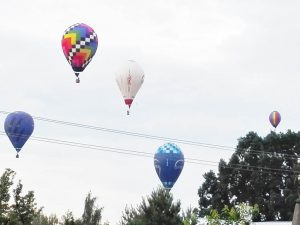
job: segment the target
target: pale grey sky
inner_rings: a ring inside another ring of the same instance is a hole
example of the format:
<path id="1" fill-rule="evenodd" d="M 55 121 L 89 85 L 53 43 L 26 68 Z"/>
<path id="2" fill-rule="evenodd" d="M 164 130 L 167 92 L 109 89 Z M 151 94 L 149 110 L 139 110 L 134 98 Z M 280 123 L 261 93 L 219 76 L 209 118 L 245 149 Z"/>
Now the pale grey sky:
<path id="1" fill-rule="evenodd" d="M 264 136 L 271 130 L 268 120 L 269 113 L 276 109 L 282 114 L 282 121 L 277 130 L 285 132 L 288 128 L 297 132 L 300 125 L 298 101 L 299 90 L 300 28 L 299 1 L 258 0 L 244 1 L 235 0 L 185 1 L 174 0 L 158 1 L 63 0 L 29 0 L 25 1 L 15 0 L 1 1 L 1 53 L 0 59 L 1 87 L 1 110 L 11 111 L 22 110 L 32 115 L 110 128 L 230 146 L 236 146 L 238 138 L 253 130 Z M 90 190 L 99 200 L 99 205 L 104 207 L 103 217 L 114 224 L 119 220 L 126 205 L 135 205 L 141 201 L 141 197 L 149 193 L 161 183 L 155 172 L 152 159 L 126 156 L 28 140 L 21 153 L 21 158 L 16 160 L 14 151 L 7 137 L 0 136 L 2 148 L 0 160 L 1 170 L 8 167 L 17 171 L 17 178 L 22 179 L 26 189 L 35 191 L 38 204 L 45 207 L 45 213 L 63 215 L 68 209 L 81 216 L 85 196 Z M 163 142 L 63 126 L 35 120 L 35 130 L 33 135 L 154 153 Z M 63 32 L 68 26 L 81 21 L 94 28 L 99 37 L 99 46 L 95 57 L 81 76 L 81 84 L 75 84 L 75 77 L 62 52 L 60 43 Z M 132 114 L 128 116 L 115 80 L 115 71 L 128 59 L 135 59 L 145 71 L 145 81 L 132 106 Z M 201 175 L 215 167 L 187 164 L 172 191 L 176 200 L 180 199 L 184 208 L 197 206 L 197 191 L 203 180 Z M 229 157 L 231 153 L 179 144 L 186 157 L 214 161 Z M 6 116 L 0 114 L 3 123 Z"/>

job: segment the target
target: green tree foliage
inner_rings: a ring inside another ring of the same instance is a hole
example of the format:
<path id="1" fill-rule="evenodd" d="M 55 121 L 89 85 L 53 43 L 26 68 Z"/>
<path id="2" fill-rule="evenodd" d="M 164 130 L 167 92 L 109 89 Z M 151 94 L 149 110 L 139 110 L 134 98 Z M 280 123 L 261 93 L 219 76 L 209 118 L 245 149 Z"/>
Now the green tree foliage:
<path id="1" fill-rule="evenodd" d="M 61 225 L 101 225 L 102 213 L 103 208 L 98 208 L 100 207 L 96 206 L 96 202 L 97 198 L 92 196 L 89 192 L 85 200 L 84 211 L 81 219 L 75 219 L 72 213 L 72 212 L 67 211 L 66 215 L 63 216 Z"/>
<path id="2" fill-rule="evenodd" d="M 22 195 L 23 184 L 19 181 L 15 189 L 12 190 L 13 194 L 13 201 L 10 206 L 11 193 L 11 189 L 14 183 L 13 181 L 15 176 L 15 172 L 7 168 L 0 178 L 0 224 L 7 225 L 31 225 L 38 212 L 36 205 L 33 191 L 29 191 L 26 195 Z"/>
<path id="3" fill-rule="evenodd" d="M 62 221 L 60 224 L 63 225 L 80 225 L 81 223 L 81 221 L 79 220 L 75 220 L 74 216 L 73 216 L 72 212 L 68 211 L 66 214 L 66 215 L 63 216 Z"/>
<path id="4" fill-rule="evenodd" d="M 37 205 L 35 201 L 34 192 L 30 191 L 24 194 L 23 193 L 23 185 L 20 180 L 13 189 L 14 182 L 15 172 L 10 169 L 6 169 L 0 178 L 0 225 L 69 225 L 101 225 L 102 213 L 103 208 L 96 207 L 96 197 L 92 197 L 91 193 L 88 194 L 85 200 L 84 211 L 82 217 L 79 219 L 75 219 L 72 212 L 67 212 L 65 216 L 62 217 L 61 223 L 55 215 L 46 216 L 42 212 L 42 208 L 37 210 Z M 107 221 L 106 225 L 109 225 Z M 11 197 L 11 193 L 13 194 Z"/>
<path id="5" fill-rule="evenodd" d="M 151 195 L 146 198 L 147 199 L 143 198 L 142 202 L 136 209 L 127 207 L 124 212 L 121 220 L 120 225 L 183 225 L 182 219 L 180 215 L 181 207 L 181 203 L 178 201 L 174 203 L 172 194 L 168 191 L 163 188 L 159 188 L 152 192 Z"/>
<path id="6" fill-rule="evenodd" d="M 57 219 L 56 215 L 51 215 L 48 217 L 43 214 L 41 208 L 35 217 L 32 223 L 32 225 L 56 225 L 60 224 L 58 222 L 58 217 Z"/>
<path id="7" fill-rule="evenodd" d="M 252 222 L 252 218 L 256 216 L 259 212 L 258 206 L 256 205 L 252 207 L 244 203 L 242 203 L 234 207 L 230 208 L 226 205 L 224 207 L 221 211 L 220 215 L 217 210 L 213 209 L 210 213 L 206 218 L 208 222 L 208 224 L 213 225 L 248 225 Z"/>
<path id="8" fill-rule="evenodd" d="M 209 225 L 221 225 L 222 223 L 221 218 L 217 210 L 213 209 L 212 209 L 209 215 L 207 216 L 206 217 L 207 220 Z"/>
<path id="9" fill-rule="evenodd" d="M 182 216 L 183 220 L 183 225 L 197 225 L 197 218 L 198 220 L 196 209 L 194 210 L 193 211 L 191 207 L 187 209 L 186 212 L 184 212 Z"/>
<path id="10" fill-rule="evenodd" d="M 204 174 L 205 181 L 198 190 L 199 200 L 199 216 L 209 215 L 214 208 L 220 214 L 225 205 L 232 207 L 237 204 L 248 201 L 250 205 L 258 204 L 260 209 L 260 214 L 256 216 L 255 221 L 292 220 L 294 204 L 297 197 L 297 182 L 295 182 L 296 174 L 287 171 L 294 171 L 294 167 L 300 154 L 300 133 L 296 133 L 289 131 L 286 133 L 278 133 L 272 132 L 264 138 L 259 137 L 256 133 L 252 132 L 248 133 L 245 137 L 240 138 L 236 150 L 231 157 L 227 164 L 223 159 L 219 163 L 219 171 L 217 175 L 212 170 Z M 272 172 L 264 168 L 274 168 Z"/>
<path id="11" fill-rule="evenodd" d="M 95 204 L 97 198 L 91 196 L 91 193 L 88 193 L 87 198 L 86 196 L 85 203 L 84 212 L 82 216 L 82 223 L 85 225 L 100 225 L 100 222 L 102 217 L 101 215 L 103 208 L 98 208 Z"/>
<path id="12" fill-rule="evenodd" d="M 9 201 L 10 199 L 10 195 L 9 191 L 12 185 L 13 185 L 13 181 L 15 174 L 15 172 L 7 168 L 0 178 L 0 224 L 7 224 L 8 222 L 8 214 L 10 210 Z"/>
<path id="13" fill-rule="evenodd" d="M 21 182 L 19 181 L 16 188 L 13 190 L 14 196 L 14 204 L 10 207 L 12 208 L 11 215 L 13 218 L 17 218 L 21 223 L 21 224 L 28 225 L 32 223 L 37 214 L 37 210 L 33 191 L 29 191 L 28 193 L 23 196 L 21 195 L 22 193 L 23 186 Z"/>
<path id="14" fill-rule="evenodd" d="M 200 205 L 199 210 L 199 215 L 202 217 L 209 214 L 212 208 L 217 209 L 215 210 L 221 211 L 225 204 L 229 204 L 229 199 L 226 195 L 226 191 L 223 191 L 219 179 L 213 171 L 209 171 L 209 172 L 204 174 L 205 181 L 200 188 L 198 192 L 199 196 L 200 196 L 199 205 Z"/>

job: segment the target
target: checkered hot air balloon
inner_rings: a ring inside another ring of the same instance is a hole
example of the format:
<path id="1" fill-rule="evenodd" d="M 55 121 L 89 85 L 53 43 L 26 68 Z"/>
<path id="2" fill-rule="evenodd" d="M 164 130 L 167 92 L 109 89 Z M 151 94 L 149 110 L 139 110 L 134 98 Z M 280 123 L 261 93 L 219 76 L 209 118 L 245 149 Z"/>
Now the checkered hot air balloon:
<path id="1" fill-rule="evenodd" d="M 79 73 L 83 71 L 90 62 L 95 54 L 98 46 L 98 40 L 97 35 L 91 27 L 82 23 L 78 23 L 71 26 L 65 31 L 61 42 L 64 55 L 74 71 L 77 78 L 76 81 L 78 83 L 80 82 L 79 77 Z"/>
<path id="2" fill-rule="evenodd" d="M 275 111 L 273 111 L 269 116 L 269 120 L 273 127 L 276 128 L 280 122 L 281 120 L 281 116 L 279 112 Z"/>
<path id="3" fill-rule="evenodd" d="M 116 74 L 116 81 L 118 85 L 124 99 L 125 103 L 128 107 L 129 108 L 127 112 L 128 116 L 129 114 L 129 110 L 136 95 L 142 85 L 144 81 L 144 72 L 137 62 L 133 60 L 128 60 L 126 64 L 122 67 L 119 70 Z"/>
<path id="4" fill-rule="evenodd" d="M 169 190 L 171 189 L 177 180 L 184 166 L 184 156 L 180 149 L 176 144 L 172 143 L 167 143 L 159 147 L 154 157 L 154 165 L 156 172 L 164 187 Z"/>

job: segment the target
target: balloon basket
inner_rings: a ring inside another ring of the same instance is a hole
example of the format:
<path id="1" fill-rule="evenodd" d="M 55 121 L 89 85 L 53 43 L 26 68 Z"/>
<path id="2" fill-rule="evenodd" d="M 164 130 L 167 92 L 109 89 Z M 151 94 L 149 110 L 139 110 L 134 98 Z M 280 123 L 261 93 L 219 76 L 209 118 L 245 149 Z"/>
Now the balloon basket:
<path id="1" fill-rule="evenodd" d="M 19 158 L 19 154 L 18 155 L 17 153 L 16 158 Z"/>
<path id="2" fill-rule="evenodd" d="M 80 79 L 78 77 L 76 80 L 76 83 L 80 83 Z"/>
<path id="3" fill-rule="evenodd" d="M 171 189 L 172 188 L 165 188 L 166 192 L 169 193 L 170 193 Z"/>
<path id="4" fill-rule="evenodd" d="M 127 115 L 130 115 L 130 111 L 128 109 L 127 111 Z"/>

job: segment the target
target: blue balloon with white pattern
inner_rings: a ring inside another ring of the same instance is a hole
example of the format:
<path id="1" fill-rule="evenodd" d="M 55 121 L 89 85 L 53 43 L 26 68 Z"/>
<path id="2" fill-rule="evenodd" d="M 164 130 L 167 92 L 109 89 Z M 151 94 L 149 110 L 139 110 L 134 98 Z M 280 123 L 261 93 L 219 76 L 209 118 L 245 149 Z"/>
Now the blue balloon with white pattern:
<path id="1" fill-rule="evenodd" d="M 28 113 L 20 111 L 10 113 L 5 119 L 4 128 L 6 133 L 12 144 L 17 152 L 17 159 L 19 156 L 18 154 L 22 148 L 31 135 L 34 129 L 34 122 L 32 117 Z"/>
<path id="2" fill-rule="evenodd" d="M 154 160 L 154 165 L 156 172 L 164 187 L 169 190 L 171 189 L 177 180 L 184 166 L 184 156 L 180 149 L 176 144 L 172 143 L 166 143 L 158 148 L 157 152 L 155 153 Z"/>

